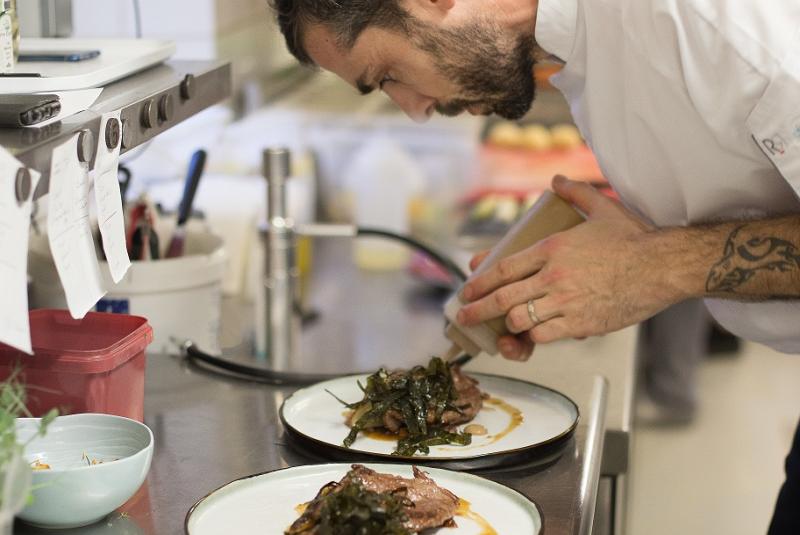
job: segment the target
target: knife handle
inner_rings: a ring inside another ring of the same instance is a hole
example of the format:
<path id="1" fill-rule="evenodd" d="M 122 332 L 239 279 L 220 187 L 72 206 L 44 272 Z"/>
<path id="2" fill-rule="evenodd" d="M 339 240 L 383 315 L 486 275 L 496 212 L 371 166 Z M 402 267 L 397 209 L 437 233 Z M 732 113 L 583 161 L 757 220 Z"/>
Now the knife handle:
<path id="1" fill-rule="evenodd" d="M 184 191 L 178 211 L 178 226 L 183 226 L 188 220 L 201 177 L 204 171 L 207 155 L 205 150 L 199 149 L 192 155 L 185 183 Z"/>

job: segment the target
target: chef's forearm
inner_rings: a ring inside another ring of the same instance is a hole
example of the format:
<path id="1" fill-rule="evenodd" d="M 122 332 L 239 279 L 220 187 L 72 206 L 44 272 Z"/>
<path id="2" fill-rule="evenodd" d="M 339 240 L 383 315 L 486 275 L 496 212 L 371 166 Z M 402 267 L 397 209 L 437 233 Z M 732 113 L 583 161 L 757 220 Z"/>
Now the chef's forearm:
<path id="1" fill-rule="evenodd" d="M 758 301 L 780 299 L 800 299 L 800 215 L 760 220 L 733 222 L 653 231 L 646 239 L 654 257 L 663 260 L 664 281 L 680 298 L 713 297 L 747 301 Z"/>

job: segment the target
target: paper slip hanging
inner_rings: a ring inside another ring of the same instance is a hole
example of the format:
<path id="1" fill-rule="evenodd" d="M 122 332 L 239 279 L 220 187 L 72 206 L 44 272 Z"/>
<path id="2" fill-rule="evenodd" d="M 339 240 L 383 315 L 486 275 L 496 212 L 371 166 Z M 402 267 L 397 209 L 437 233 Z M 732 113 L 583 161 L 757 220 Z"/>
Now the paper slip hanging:
<path id="1" fill-rule="evenodd" d="M 2 301 L 0 308 L 0 341 L 24 352 L 32 354 L 28 309 L 27 278 L 27 256 L 33 193 L 39 180 L 40 174 L 33 170 L 27 169 L 4 149 L 0 146 L 0 294 Z"/>
<path id="2" fill-rule="evenodd" d="M 101 122 L 100 140 L 95 161 L 95 172 L 94 188 L 99 226 L 102 238 L 102 243 L 111 276 L 114 282 L 118 283 L 124 276 L 131 265 L 126 246 L 125 222 L 118 178 L 118 172 L 121 132 L 119 125 L 120 111 L 103 115 Z M 113 149 L 108 149 L 106 137 L 111 134 Z M 106 129 L 110 121 L 113 128 Z"/>
<path id="3" fill-rule="evenodd" d="M 49 187 L 49 200 L 47 229 L 50 247 L 59 276 L 64 289 L 69 309 L 73 318 L 80 319 L 93 308 L 98 300 L 105 295 L 91 231 L 89 217 L 89 183 L 87 166 L 79 162 L 77 155 L 78 133 L 69 140 L 54 149 L 52 154 Z"/>

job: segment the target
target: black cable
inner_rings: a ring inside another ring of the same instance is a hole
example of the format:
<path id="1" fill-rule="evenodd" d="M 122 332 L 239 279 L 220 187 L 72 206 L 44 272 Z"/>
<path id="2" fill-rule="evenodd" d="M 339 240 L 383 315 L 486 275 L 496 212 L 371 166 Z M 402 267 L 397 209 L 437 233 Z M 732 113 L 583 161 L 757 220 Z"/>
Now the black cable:
<path id="1" fill-rule="evenodd" d="M 386 230 L 368 227 L 359 227 L 357 230 L 357 236 L 377 236 L 401 242 L 424 253 L 441 266 L 457 278 L 463 281 L 467 281 L 467 274 L 453 261 L 428 246 L 413 238 Z"/>
<path id="2" fill-rule="evenodd" d="M 180 345 L 182 355 L 193 364 L 208 372 L 226 375 L 236 379 L 273 385 L 299 385 L 315 383 L 331 378 L 331 375 L 311 374 L 305 374 L 275 371 L 239 363 L 226 359 L 207 354 L 200 349 L 192 341 L 186 341 Z M 359 227 L 357 231 L 357 236 L 375 236 L 403 243 L 414 249 L 421 251 L 457 278 L 463 281 L 467 280 L 467 275 L 455 262 L 413 238 L 390 231 L 375 228 Z M 197 362 L 203 363 L 202 367 Z"/>
<path id="3" fill-rule="evenodd" d="M 288 372 L 278 372 L 259 367 L 242 364 L 226 359 L 208 354 L 201 350 L 192 341 L 187 341 L 181 345 L 181 354 L 194 364 L 198 361 L 207 366 L 199 366 L 206 371 L 219 373 L 218 370 L 224 370 L 231 378 L 273 385 L 300 385 L 314 383 L 333 378 L 333 375 L 313 374 L 300 374 Z"/>

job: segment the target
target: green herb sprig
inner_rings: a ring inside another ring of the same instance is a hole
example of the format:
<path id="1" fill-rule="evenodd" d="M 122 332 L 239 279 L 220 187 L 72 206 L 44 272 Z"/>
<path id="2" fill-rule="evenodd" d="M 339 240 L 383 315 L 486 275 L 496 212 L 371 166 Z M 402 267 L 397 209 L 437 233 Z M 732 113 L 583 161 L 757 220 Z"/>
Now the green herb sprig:
<path id="1" fill-rule="evenodd" d="M 308 504 L 305 513 L 286 531 L 284 535 L 304 535 L 308 534 L 321 535 L 412 535 L 405 525 L 408 519 L 405 509 L 414 505 L 406 498 L 406 488 L 392 492 L 380 493 L 366 489 L 360 481 L 354 480 L 344 484 L 332 483 L 325 486 L 314 500 Z"/>
<path id="2" fill-rule="evenodd" d="M 338 492 L 328 495 L 320 511 L 319 535 L 410 535 L 410 531 L 403 526 L 407 519 L 404 507 L 407 501 L 402 493 L 379 493 L 367 490 L 357 481 L 348 484 Z"/>
<path id="3" fill-rule="evenodd" d="M 24 443 L 18 442 L 16 430 L 16 418 L 21 417 L 32 417 L 26 405 L 26 388 L 20 381 L 20 368 L 15 368 L 7 379 L 0 384 L 0 475 L 5 476 L 8 472 L 8 465 L 16 457 L 22 456 L 26 446 L 37 437 L 44 436 L 48 427 L 58 415 L 58 409 L 52 409 L 41 419 L 38 431 Z M 2 504 L 2 495 L 0 495 L 0 507 Z"/>

